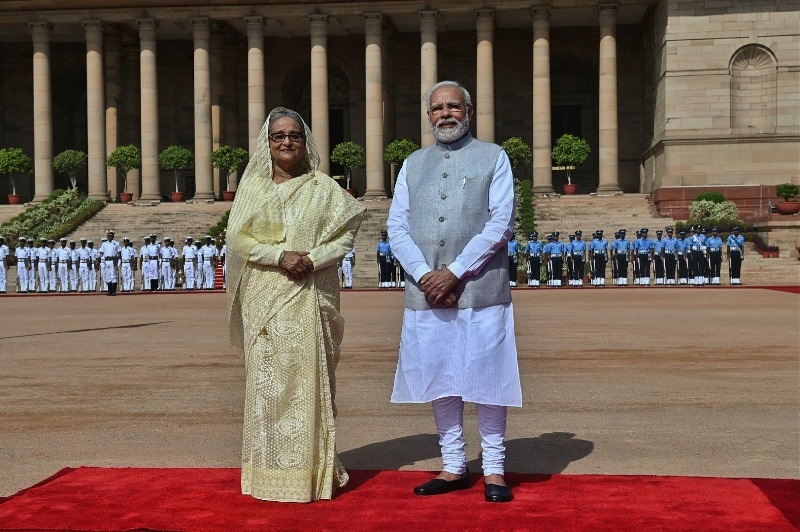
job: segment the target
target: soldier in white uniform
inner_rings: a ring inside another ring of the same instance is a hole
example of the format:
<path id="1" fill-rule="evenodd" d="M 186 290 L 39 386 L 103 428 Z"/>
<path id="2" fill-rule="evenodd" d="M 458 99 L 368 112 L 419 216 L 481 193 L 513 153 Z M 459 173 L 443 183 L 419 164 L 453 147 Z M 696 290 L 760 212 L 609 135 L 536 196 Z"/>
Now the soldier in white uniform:
<path id="1" fill-rule="evenodd" d="M 18 241 L 18 245 L 14 252 L 17 266 L 17 291 L 23 293 L 27 293 L 28 281 L 29 255 L 25 246 L 27 240 L 23 237 L 19 237 Z"/>
<path id="2" fill-rule="evenodd" d="M 70 260 L 68 264 L 68 273 L 70 288 L 70 292 L 78 292 L 78 274 L 79 256 L 76 247 L 76 242 L 72 240 L 69 241 L 70 256 Z"/>
<path id="3" fill-rule="evenodd" d="M 187 236 L 185 240 L 185 244 L 180 252 L 183 259 L 184 283 L 184 289 L 189 290 L 193 290 L 195 287 L 195 271 L 197 263 L 197 249 L 193 244 L 193 237 Z"/>
<path id="4" fill-rule="evenodd" d="M 48 246 L 50 258 L 50 264 L 48 270 L 49 277 L 48 281 L 49 292 L 57 292 L 57 278 L 58 262 L 56 252 L 55 244 L 55 240 L 51 239 L 48 242 Z"/>
<path id="5" fill-rule="evenodd" d="M 147 256 L 147 247 L 150 241 L 149 236 L 144 236 L 144 244 L 140 248 L 138 262 L 141 278 L 141 290 L 145 291 L 149 290 L 149 259 Z"/>
<path id="6" fill-rule="evenodd" d="M 86 247 L 88 243 L 86 238 L 81 238 L 80 241 L 81 246 L 77 250 L 77 259 L 78 275 L 80 287 L 80 291 L 83 293 L 89 293 L 89 272 L 92 268 L 92 254 L 90 248 Z"/>
<path id="7" fill-rule="evenodd" d="M 356 251 L 355 245 L 343 258 L 342 263 L 342 273 L 344 277 L 344 289 L 352 289 L 352 269 L 355 265 Z"/>
<path id="8" fill-rule="evenodd" d="M 35 242 L 33 238 L 29 237 L 27 240 L 27 249 L 30 266 L 28 270 L 28 293 L 34 293 L 37 291 L 36 284 L 36 266 L 37 250 L 34 246 Z"/>
<path id="9" fill-rule="evenodd" d="M 226 276 L 227 272 L 226 267 L 226 255 L 227 251 L 226 244 L 223 240 L 222 246 L 219 252 L 219 258 L 222 262 L 223 274 L 223 289 L 227 289 Z"/>
<path id="10" fill-rule="evenodd" d="M 0 236 L 0 293 L 7 293 L 7 280 L 8 260 L 7 258 L 10 252 L 9 248 L 5 243 L 5 238 L 2 236 Z"/>
<path id="11" fill-rule="evenodd" d="M 167 289 L 171 291 L 175 290 L 177 274 L 177 260 L 179 255 L 177 250 L 174 245 L 175 243 L 172 238 L 167 238 L 167 248 L 170 254 L 171 258 L 169 273 L 167 280 Z"/>
<path id="12" fill-rule="evenodd" d="M 159 270 L 159 247 L 152 234 L 149 238 L 149 242 L 146 247 L 146 258 L 144 255 L 142 260 L 147 260 L 148 270 L 149 291 L 154 291 L 158 290 Z"/>
<path id="13" fill-rule="evenodd" d="M 94 293 L 97 289 L 97 272 L 99 268 L 99 259 L 100 255 L 99 250 L 95 249 L 93 241 L 89 240 L 87 242 L 87 246 L 89 250 L 89 265 L 87 277 L 88 279 L 88 285 L 87 292 Z"/>
<path id="14" fill-rule="evenodd" d="M 169 238 L 165 236 L 159 251 L 160 262 L 159 271 L 159 286 L 160 290 L 169 290 L 169 279 L 172 261 L 172 254 L 168 246 Z"/>
<path id="15" fill-rule="evenodd" d="M 202 245 L 200 240 L 193 242 L 196 249 L 197 259 L 197 266 L 195 272 L 195 289 L 199 290 L 203 289 L 204 283 L 204 278 L 202 250 Z"/>
<path id="16" fill-rule="evenodd" d="M 57 274 L 58 278 L 59 292 L 64 293 L 69 292 L 69 274 L 68 267 L 70 260 L 71 253 L 67 245 L 67 241 L 64 237 L 59 240 L 60 247 L 56 249 L 55 254 L 57 260 L 58 266 Z"/>
<path id="17" fill-rule="evenodd" d="M 114 238 L 114 232 L 111 230 L 106 231 L 107 239 L 101 246 L 100 251 L 102 255 L 102 266 L 105 281 L 108 287 L 107 295 L 112 296 L 116 295 L 118 280 L 118 276 L 117 269 L 119 265 L 121 245 Z"/>
<path id="18" fill-rule="evenodd" d="M 36 250 L 36 270 L 38 274 L 39 282 L 39 291 L 43 293 L 49 292 L 49 272 L 51 264 L 51 257 L 52 253 L 47 244 L 47 239 L 41 237 L 40 244 L 41 244 Z"/>
<path id="19" fill-rule="evenodd" d="M 122 289 L 123 293 L 133 292 L 134 282 L 135 277 L 134 276 L 136 261 L 136 250 L 132 245 L 128 237 L 124 237 L 122 241 L 123 245 L 120 251 L 121 265 Z"/>
<path id="20" fill-rule="evenodd" d="M 203 266 L 203 272 L 204 282 L 203 289 L 210 290 L 214 288 L 214 270 L 216 266 L 216 262 L 217 252 L 216 248 L 212 243 L 212 237 L 207 235 L 205 238 L 206 244 L 201 249 L 201 254 Z"/>

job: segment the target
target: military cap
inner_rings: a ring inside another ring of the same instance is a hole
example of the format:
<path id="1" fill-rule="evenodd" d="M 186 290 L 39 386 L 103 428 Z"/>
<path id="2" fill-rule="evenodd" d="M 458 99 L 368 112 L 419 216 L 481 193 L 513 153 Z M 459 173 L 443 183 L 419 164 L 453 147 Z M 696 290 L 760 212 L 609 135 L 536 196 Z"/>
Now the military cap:
<path id="1" fill-rule="evenodd" d="M 667 228 L 667 232 L 670 233 L 674 232 L 674 229 L 672 227 L 668 227 L 670 228 Z"/>
<path id="2" fill-rule="evenodd" d="M 538 232 L 534 232 L 529 235 L 531 238 L 536 237 L 538 237 Z"/>
<path id="3" fill-rule="evenodd" d="M 714 232 L 718 232 L 718 228 L 716 227 L 712 227 L 711 231 Z"/>
<path id="4" fill-rule="evenodd" d="M 67 239 L 63 237 L 58 241 L 63 242 L 67 242 Z"/>
<path id="5" fill-rule="evenodd" d="M 381 231 L 381 236 L 388 236 L 388 232 L 384 230 Z"/>
<path id="6" fill-rule="evenodd" d="M 54 239 L 50 239 L 49 241 L 48 239 L 48 243 L 50 243 L 55 244 L 55 240 Z"/>
<path id="7" fill-rule="evenodd" d="M 80 238 L 80 242 L 85 242 L 88 240 L 85 238 Z"/>
<path id="8" fill-rule="evenodd" d="M 205 238 L 205 240 L 211 240 L 212 237 L 209 235 L 207 235 L 203 238 Z"/>
<path id="9" fill-rule="evenodd" d="M 72 245 L 76 244 L 77 243 L 73 240 L 69 240 L 69 244 Z"/>
<path id="10" fill-rule="evenodd" d="M 18 241 L 24 242 L 26 241 L 25 237 L 20 237 L 19 236 Z"/>
<path id="11" fill-rule="evenodd" d="M 113 234 L 111 235 L 115 234 L 113 230 L 112 229 L 108 229 L 106 232 L 106 234 Z"/>
<path id="12" fill-rule="evenodd" d="M 603 230 L 602 229 L 598 229 L 597 232 L 600 236 L 601 235 L 603 234 Z"/>
<path id="13" fill-rule="evenodd" d="M 573 240 L 577 237 L 575 235 L 571 234 L 570 233 L 569 238 L 571 240 Z"/>
<path id="14" fill-rule="evenodd" d="M 108 239 L 104 237 L 101 239 L 101 242 L 105 242 L 109 240 Z"/>
<path id="15" fill-rule="evenodd" d="M 580 230 L 576 230 L 575 233 L 575 235 L 582 235 L 582 231 Z"/>
<path id="16" fill-rule="evenodd" d="M 188 241 L 189 240 L 193 240 L 193 237 L 191 236 L 186 236 L 186 240 Z"/>
<path id="17" fill-rule="evenodd" d="M 123 239 L 121 239 L 125 242 L 129 242 L 130 241 L 128 237 L 123 237 Z"/>
<path id="18" fill-rule="evenodd" d="M 646 233 L 650 231 L 646 228 L 642 228 L 641 230 L 640 228 L 640 233 Z"/>
<path id="19" fill-rule="evenodd" d="M 560 234 L 558 231 L 556 231 L 553 233 L 555 237 L 556 235 L 557 237 L 561 235 Z"/>
<path id="20" fill-rule="evenodd" d="M 659 235 L 663 234 L 663 231 L 659 229 L 659 230 L 656 231 L 656 234 Z"/>
<path id="21" fill-rule="evenodd" d="M 737 226 L 735 226 L 731 229 L 734 231 L 738 231 L 741 229 Z"/>
<path id="22" fill-rule="evenodd" d="M 623 228 L 622 230 L 621 228 L 619 232 L 622 234 L 626 233 L 627 232 L 626 229 Z"/>
<path id="23" fill-rule="evenodd" d="M 698 225 L 693 228 L 694 231 L 700 231 L 702 230 L 702 226 Z"/>
<path id="24" fill-rule="evenodd" d="M 92 240 L 88 240 L 87 242 L 87 246 L 89 244 L 93 245 L 94 242 Z"/>
<path id="25" fill-rule="evenodd" d="M 679 233 L 679 234 L 684 235 L 686 234 L 686 231 L 682 230 Z"/>

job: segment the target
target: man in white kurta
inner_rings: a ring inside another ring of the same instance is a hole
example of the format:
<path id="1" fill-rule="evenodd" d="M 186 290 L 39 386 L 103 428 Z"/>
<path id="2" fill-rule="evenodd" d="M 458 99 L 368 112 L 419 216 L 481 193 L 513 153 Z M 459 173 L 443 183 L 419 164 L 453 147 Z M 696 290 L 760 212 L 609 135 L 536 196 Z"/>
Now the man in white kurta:
<path id="1" fill-rule="evenodd" d="M 473 139 L 468 130 L 472 109 L 468 92 L 455 82 L 441 82 L 427 94 L 428 113 L 438 142 L 409 156 L 399 174 L 388 221 L 391 249 L 410 276 L 406 287 L 404 316 L 399 359 L 391 402 L 432 402 L 442 450 L 443 470 L 437 478 L 414 489 L 417 495 L 435 495 L 469 487 L 463 428 L 463 401 L 475 402 L 482 441 L 485 497 L 488 502 L 507 502 L 513 498 L 504 478 L 506 406 L 522 406 L 510 290 L 508 283 L 506 244 L 513 232 L 515 206 L 512 174 L 507 154 L 498 146 Z"/>

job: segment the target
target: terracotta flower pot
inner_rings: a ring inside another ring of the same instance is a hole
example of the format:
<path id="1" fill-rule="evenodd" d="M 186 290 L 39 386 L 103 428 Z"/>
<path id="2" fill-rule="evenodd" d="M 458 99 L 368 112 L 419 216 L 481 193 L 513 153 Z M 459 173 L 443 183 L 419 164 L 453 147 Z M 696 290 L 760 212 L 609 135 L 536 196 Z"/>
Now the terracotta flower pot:
<path id="1" fill-rule="evenodd" d="M 234 191 L 224 190 L 226 191 L 222 191 L 222 196 L 224 201 L 233 201 L 235 197 L 236 192 Z"/>
<path id="2" fill-rule="evenodd" d="M 171 191 L 170 196 L 172 202 L 183 202 L 184 200 L 184 193 L 182 192 L 172 192 Z"/>
<path id="3" fill-rule="evenodd" d="M 133 197 L 133 193 L 127 192 L 120 192 L 119 195 L 121 204 L 122 203 L 127 203 L 131 202 Z"/>
<path id="4" fill-rule="evenodd" d="M 779 214 L 786 215 L 792 215 L 800 212 L 800 202 L 790 201 L 783 201 L 775 204 L 775 208 Z"/>
<path id="5" fill-rule="evenodd" d="M 22 199 L 21 195 L 15 194 L 8 194 L 8 198 L 9 204 L 14 205 L 18 205 L 22 203 Z"/>
<path id="6" fill-rule="evenodd" d="M 572 195 L 576 194 L 577 190 L 577 185 L 575 184 L 565 184 L 564 187 L 564 194 L 567 195 Z"/>

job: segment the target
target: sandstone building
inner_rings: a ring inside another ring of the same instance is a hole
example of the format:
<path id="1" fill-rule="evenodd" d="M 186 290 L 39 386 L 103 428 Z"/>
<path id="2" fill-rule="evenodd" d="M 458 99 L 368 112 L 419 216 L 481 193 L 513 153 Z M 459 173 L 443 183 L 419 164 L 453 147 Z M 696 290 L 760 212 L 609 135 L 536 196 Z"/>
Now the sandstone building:
<path id="1" fill-rule="evenodd" d="M 89 153 L 89 165 L 78 184 L 96 198 L 115 199 L 123 186 L 119 174 L 105 166 L 105 156 L 118 146 L 134 143 L 142 149 L 143 167 L 128 176 L 128 191 L 145 200 L 159 200 L 173 189 L 171 173 L 158 167 L 157 153 L 175 143 L 193 149 L 196 166 L 185 174 L 181 189 L 200 199 L 217 198 L 225 188 L 236 189 L 210 167 L 209 152 L 223 144 L 251 149 L 268 110 L 282 104 L 306 116 L 323 151 L 324 171 L 342 174 L 326 160 L 331 146 L 348 139 L 366 146 L 367 166 L 354 175 L 359 196 L 389 195 L 392 177 L 382 155 L 388 141 L 406 137 L 426 146 L 432 142 L 419 97 L 437 80 L 457 79 L 471 89 L 476 111 L 472 132 L 480 139 L 498 142 L 517 135 L 533 147 L 533 162 L 525 171 L 537 193 L 559 191 L 567 178 L 550 163 L 550 147 L 565 131 L 587 138 L 593 151 L 588 161 L 572 174 L 582 193 L 649 192 L 665 211 L 707 187 L 720 188 L 756 213 L 776 184 L 800 178 L 800 0 L 357 0 L 349 1 L 265 0 L 6 0 L 0 3 L 0 147 L 20 147 L 35 160 L 34 176 L 16 181 L 24 200 L 40 199 L 69 181 L 52 170 L 52 157 L 64 149 L 80 149 Z M 5 179 L 0 186 L 0 198 L 10 191 Z"/>

